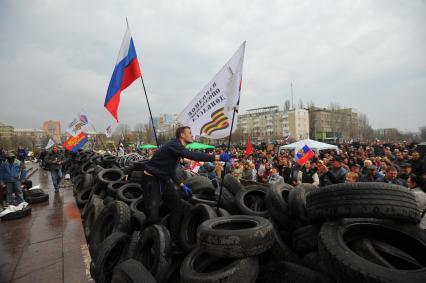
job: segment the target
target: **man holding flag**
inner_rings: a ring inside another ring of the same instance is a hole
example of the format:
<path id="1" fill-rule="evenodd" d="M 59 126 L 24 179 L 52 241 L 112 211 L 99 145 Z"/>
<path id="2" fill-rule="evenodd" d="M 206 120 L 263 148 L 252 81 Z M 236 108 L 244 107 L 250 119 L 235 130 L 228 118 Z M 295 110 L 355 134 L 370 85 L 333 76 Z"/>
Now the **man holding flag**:
<path id="1" fill-rule="evenodd" d="M 211 162 L 216 161 L 222 161 L 226 162 L 230 160 L 230 156 L 227 152 L 219 155 L 211 155 L 199 152 L 193 152 L 186 149 L 186 145 L 193 142 L 193 136 L 190 128 L 186 126 L 177 128 L 176 133 L 176 138 L 163 145 L 156 151 L 151 159 L 146 163 L 142 185 L 144 189 L 144 205 L 145 213 L 150 223 L 158 223 L 160 220 L 159 212 L 160 204 L 162 198 L 171 211 L 170 216 L 171 236 L 175 246 L 176 246 L 180 229 L 180 224 L 183 213 L 183 208 L 180 200 L 180 196 L 175 188 L 175 183 L 189 199 L 193 195 L 190 188 L 181 182 L 183 181 L 176 177 L 176 169 L 181 158 L 186 158 L 192 160 Z"/>

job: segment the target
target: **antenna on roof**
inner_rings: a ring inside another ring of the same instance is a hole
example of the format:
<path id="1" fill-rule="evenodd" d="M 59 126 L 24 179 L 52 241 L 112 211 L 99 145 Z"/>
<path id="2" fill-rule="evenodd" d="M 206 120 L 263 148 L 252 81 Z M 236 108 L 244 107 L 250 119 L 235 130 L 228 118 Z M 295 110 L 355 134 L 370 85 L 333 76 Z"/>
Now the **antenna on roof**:
<path id="1" fill-rule="evenodd" d="M 293 111 L 294 109 L 294 105 L 293 90 L 293 84 L 291 81 L 291 93 L 292 107 Z"/>

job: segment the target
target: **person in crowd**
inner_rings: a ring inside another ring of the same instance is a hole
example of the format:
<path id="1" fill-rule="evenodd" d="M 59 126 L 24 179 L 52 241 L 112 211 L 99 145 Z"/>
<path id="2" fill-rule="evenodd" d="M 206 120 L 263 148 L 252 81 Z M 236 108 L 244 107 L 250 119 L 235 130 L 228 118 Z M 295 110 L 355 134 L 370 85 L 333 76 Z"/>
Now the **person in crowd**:
<path id="1" fill-rule="evenodd" d="M 55 193 L 59 193 L 60 183 L 62 179 L 62 165 L 64 161 L 64 157 L 62 153 L 58 149 L 57 145 L 52 146 L 52 151 L 48 154 L 46 158 L 46 162 L 51 173 L 52 182 L 53 184 Z"/>
<path id="2" fill-rule="evenodd" d="M 413 193 L 419 208 L 422 213 L 422 219 L 420 224 L 420 228 L 425 229 L 426 229 L 426 192 L 422 189 L 423 185 L 423 180 L 417 176 L 413 174 L 410 174 L 407 180 L 407 185 L 410 191 Z"/>
<path id="3" fill-rule="evenodd" d="M 286 183 L 291 185 L 292 181 L 291 173 L 292 169 L 291 168 L 291 164 L 288 158 L 286 157 L 282 157 L 281 162 L 280 160 L 281 166 L 280 171 L 278 171 L 282 174 L 280 174 L 284 179 Z"/>
<path id="4" fill-rule="evenodd" d="M 268 181 L 269 184 L 285 184 L 284 179 L 280 174 L 279 176 L 278 166 L 273 166 L 271 170 L 271 174 Z"/>
<path id="5" fill-rule="evenodd" d="M 340 157 L 336 156 L 332 161 L 332 168 L 328 170 L 328 167 L 325 167 L 324 170 L 326 172 L 327 176 L 331 183 L 335 184 L 338 183 L 344 183 L 346 179 L 346 175 L 347 171 L 342 167 L 341 162 L 342 161 Z"/>
<path id="6" fill-rule="evenodd" d="M 252 163 L 251 162 L 250 167 L 252 171 L 252 177 L 251 181 L 257 181 L 258 175 L 256 168 L 254 163 Z"/>
<path id="7" fill-rule="evenodd" d="M 243 167 L 242 175 L 242 179 L 247 180 L 253 180 L 253 171 L 251 167 L 251 162 L 249 161 L 245 161 Z"/>
<path id="8" fill-rule="evenodd" d="M 234 164 L 232 174 L 238 181 L 241 179 L 243 170 L 243 166 L 239 163 L 241 162 L 236 161 Z"/>
<path id="9" fill-rule="evenodd" d="M 328 177 L 327 176 L 328 169 L 326 166 L 324 161 L 322 160 L 318 160 L 317 163 L 317 174 L 319 178 L 320 183 L 320 187 L 321 186 L 331 185 L 332 184 Z"/>
<path id="10" fill-rule="evenodd" d="M 372 165 L 367 168 L 368 172 L 366 175 L 362 175 L 360 179 L 360 182 L 383 182 L 384 178 L 384 175 L 380 174 L 378 171 L 378 170 L 377 166 L 373 165 Z"/>
<path id="11" fill-rule="evenodd" d="M 399 151 L 395 154 L 396 158 L 393 162 L 393 164 L 397 169 L 399 172 L 403 169 L 401 168 L 403 164 L 407 163 L 407 160 L 405 158 L 403 154 L 403 152 Z"/>
<path id="12" fill-rule="evenodd" d="M 218 178 L 221 178 L 223 170 L 224 170 L 223 166 L 219 161 L 215 161 L 214 164 L 214 169 L 216 174 Z"/>
<path id="13" fill-rule="evenodd" d="M 299 184 L 304 184 L 302 183 L 308 184 L 312 184 L 318 186 L 319 186 L 320 183 L 316 168 L 313 168 L 312 164 L 310 160 L 307 160 L 301 169 L 298 173 L 297 182 Z"/>
<path id="14" fill-rule="evenodd" d="M 347 172 L 346 177 L 346 178 L 345 182 L 348 183 L 354 183 L 358 182 L 359 177 L 358 173 L 357 173 L 350 171 L 351 172 Z"/>
<path id="15" fill-rule="evenodd" d="M 412 173 L 416 175 L 420 176 L 423 170 L 423 162 L 420 158 L 420 153 L 417 151 L 413 151 L 412 153 L 410 162 L 412 167 Z"/>
<path id="16" fill-rule="evenodd" d="M 28 153 L 26 149 L 22 147 L 19 147 L 18 150 L 18 154 L 17 158 L 20 162 L 24 163 L 28 155 Z"/>
<path id="17" fill-rule="evenodd" d="M 265 168 L 262 175 L 259 175 L 259 182 L 264 183 L 264 184 L 268 183 L 269 178 L 271 173 L 271 167 L 269 163 L 265 163 Z"/>
<path id="18" fill-rule="evenodd" d="M 267 163 L 267 158 L 262 158 L 262 162 L 259 165 L 257 169 L 258 174 L 259 178 L 263 175 L 266 167 L 266 165 L 268 162 Z"/>
<path id="19" fill-rule="evenodd" d="M 408 177 L 412 174 L 412 168 L 410 163 L 406 163 L 401 165 L 401 172 L 399 173 L 399 177 L 403 182 L 404 186 L 407 186 L 407 181 Z"/>
<path id="20" fill-rule="evenodd" d="M 365 159 L 363 162 L 363 167 L 361 169 L 360 175 L 363 176 L 368 174 L 368 170 L 367 168 L 373 165 L 373 162 L 369 159 Z"/>
<path id="21" fill-rule="evenodd" d="M 15 153 L 9 152 L 6 156 L 6 161 L 0 164 L 0 187 L 6 187 L 6 205 L 17 205 L 24 201 L 23 194 L 21 187 L 21 183 L 25 178 L 25 172 L 23 164 L 17 159 Z M 13 199 L 13 194 L 15 194 L 15 199 Z"/>
<path id="22" fill-rule="evenodd" d="M 205 153 L 191 151 L 185 148 L 187 144 L 193 143 L 193 136 L 190 127 L 184 126 L 176 129 L 175 138 L 164 144 L 156 151 L 150 160 L 146 163 L 142 182 L 142 186 L 144 190 L 144 211 L 147 218 L 147 223 L 158 223 L 161 219 L 159 212 L 162 198 L 164 203 L 170 211 L 170 232 L 173 246 L 178 249 L 179 243 L 179 239 L 180 225 L 183 215 L 184 208 L 181 200 L 181 196 L 175 188 L 175 184 L 187 199 L 192 197 L 192 190 L 180 180 L 176 175 L 176 168 L 181 158 L 207 162 L 219 161 L 226 162 L 230 161 L 230 154 L 226 153 L 222 153 L 219 155 L 212 155 Z"/>
<path id="23" fill-rule="evenodd" d="M 389 168 L 388 166 L 384 179 L 383 177 L 383 181 L 384 183 L 393 184 L 404 186 L 404 181 L 399 178 L 398 177 L 398 171 L 396 167 L 392 166 L 390 166 Z"/>

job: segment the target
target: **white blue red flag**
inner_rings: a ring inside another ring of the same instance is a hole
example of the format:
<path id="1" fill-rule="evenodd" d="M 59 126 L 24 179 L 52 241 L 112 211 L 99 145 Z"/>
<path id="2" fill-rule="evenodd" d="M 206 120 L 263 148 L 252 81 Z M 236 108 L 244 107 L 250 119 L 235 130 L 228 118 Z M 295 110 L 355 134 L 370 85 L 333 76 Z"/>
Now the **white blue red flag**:
<path id="1" fill-rule="evenodd" d="M 295 149 L 296 153 L 295 156 L 295 160 L 298 164 L 302 166 L 304 164 L 316 154 L 312 151 L 312 150 L 308 145 L 304 145 L 303 147 L 298 149 L 298 148 Z"/>
<path id="2" fill-rule="evenodd" d="M 68 126 L 67 130 L 65 131 L 74 137 L 76 137 L 82 132 L 86 132 L 89 126 L 89 122 L 90 123 L 87 115 L 83 113 L 79 113 Z"/>
<path id="3" fill-rule="evenodd" d="M 112 115 L 118 123 L 118 109 L 120 101 L 120 93 L 134 82 L 137 79 L 142 76 L 133 41 L 130 32 L 128 25 L 124 36 L 118 56 L 117 62 L 114 69 L 109 85 L 106 96 L 104 106 Z"/>

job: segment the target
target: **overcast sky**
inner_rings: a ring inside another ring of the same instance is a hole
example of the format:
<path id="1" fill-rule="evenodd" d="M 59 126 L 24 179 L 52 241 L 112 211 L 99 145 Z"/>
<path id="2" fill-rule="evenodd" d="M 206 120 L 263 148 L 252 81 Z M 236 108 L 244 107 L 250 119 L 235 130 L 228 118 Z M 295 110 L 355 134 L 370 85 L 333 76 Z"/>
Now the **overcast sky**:
<path id="1" fill-rule="evenodd" d="M 407 1 L 379 0 L 363 1 L 217 1 L 152 1 L 130 0 L 125 1 L 35 0 L 22 1 L 0 0 L 0 92 L 1 98 L 0 121 L 21 128 L 40 128 L 45 119 L 58 119 L 65 125 L 81 110 L 85 110 L 99 131 L 103 131 L 108 124 L 117 125 L 103 106 L 106 92 L 125 30 L 125 17 L 128 17 L 136 49 L 140 62 L 153 113 L 179 113 L 228 60 L 244 40 L 247 41 L 243 74 L 244 81 L 240 106 L 241 110 L 270 105 L 283 105 L 285 99 L 291 99 L 290 85 L 293 81 L 295 101 L 312 101 L 318 106 L 326 106 L 332 101 L 366 114 L 374 128 L 392 127 L 415 131 L 426 122 L 426 1 Z M 148 112 L 140 80 L 122 93 L 119 114 L 121 122 L 133 126 L 148 119 Z"/>

